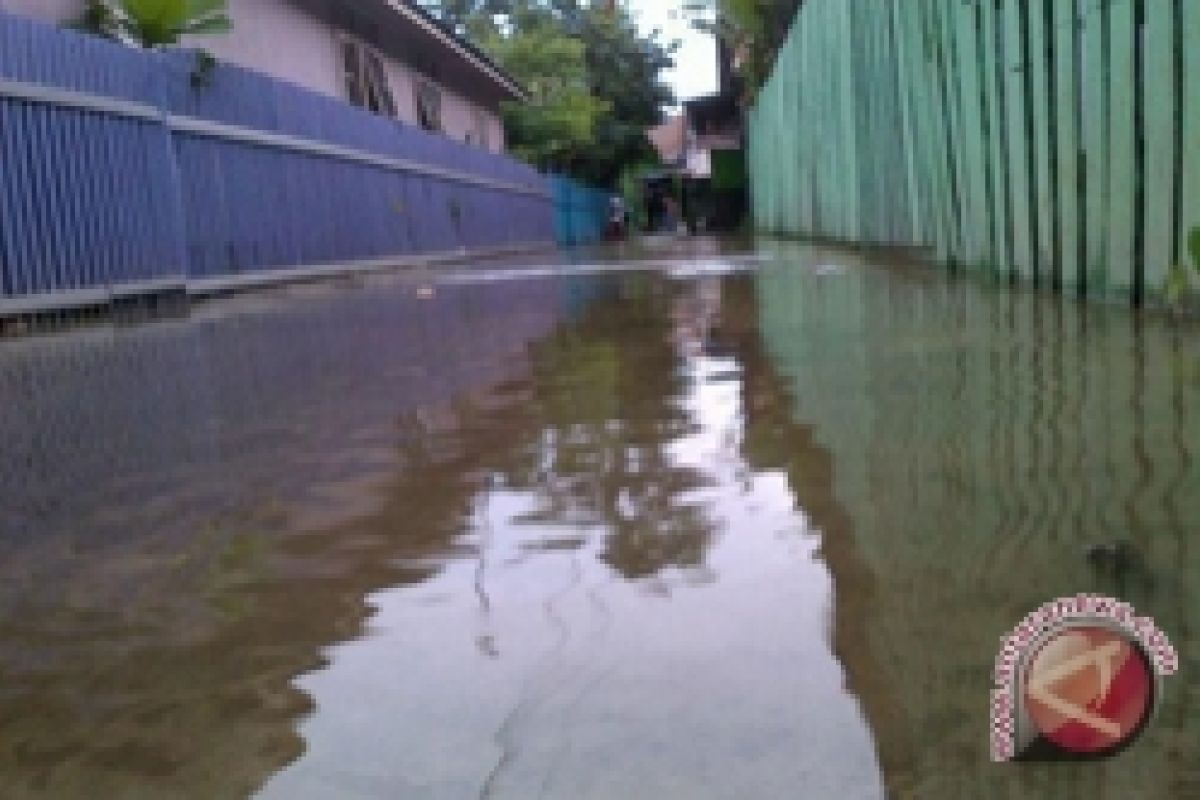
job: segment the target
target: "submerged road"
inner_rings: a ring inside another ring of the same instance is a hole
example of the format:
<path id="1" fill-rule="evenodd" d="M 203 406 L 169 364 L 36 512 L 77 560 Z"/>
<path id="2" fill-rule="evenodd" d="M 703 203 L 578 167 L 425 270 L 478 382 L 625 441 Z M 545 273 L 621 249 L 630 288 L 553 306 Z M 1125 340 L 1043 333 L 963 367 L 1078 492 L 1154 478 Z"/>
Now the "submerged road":
<path id="1" fill-rule="evenodd" d="M 0 339 L 0 797 L 537 798 L 741 798 L 1184 797 L 1200 793 L 1195 611 L 1200 610 L 1200 360 L 1194 327 L 955 279 L 925 268 L 795 245 L 762 245 L 755 251 L 677 248 L 531 264 L 519 261 L 296 287 L 206 303 L 179 318 Z M 1051 597 L 1083 590 L 1118 594 L 1157 618 L 1185 661 L 1153 727 L 1130 753 L 1103 765 L 1003 768 L 988 762 L 986 712 L 996 640 L 1025 613 Z M 1088 561 L 1087 547 L 1120 539 L 1132 555 L 1118 566 Z"/>

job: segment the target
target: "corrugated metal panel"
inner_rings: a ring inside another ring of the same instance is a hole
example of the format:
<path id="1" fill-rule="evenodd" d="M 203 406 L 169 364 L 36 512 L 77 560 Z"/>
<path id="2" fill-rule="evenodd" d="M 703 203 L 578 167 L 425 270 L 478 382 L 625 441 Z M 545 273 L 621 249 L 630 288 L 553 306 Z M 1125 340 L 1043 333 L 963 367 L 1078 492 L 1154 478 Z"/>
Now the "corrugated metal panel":
<path id="1" fill-rule="evenodd" d="M 1081 149 L 1080 130 L 1081 77 L 1078 70 L 1081 40 L 1077 6 L 1080 0 L 1051 0 L 1053 10 L 1055 106 L 1057 143 L 1057 179 L 1055 188 L 1058 220 L 1057 269 L 1061 287 L 1078 289 L 1084 282 L 1081 245 L 1080 160 Z"/>
<path id="2" fill-rule="evenodd" d="M 1182 5 L 1182 40 L 1185 44 L 1183 56 L 1183 107 L 1180 111 L 1183 147 L 1181 157 L 1182 180 L 1181 239 L 1181 258 L 1188 258 L 1187 238 L 1189 230 L 1200 225 L 1200 156 L 1200 97 L 1200 3 L 1183 0 Z"/>
<path id="3" fill-rule="evenodd" d="M 1083 88 L 1083 137 L 1085 172 L 1085 215 L 1086 291 L 1091 294 L 1100 294 L 1108 291 L 1107 242 L 1105 227 L 1108 205 L 1108 98 L 1105 89 L 1107 69 L 1107 0 L 1082 0 L 1081 14 L 1083 55 L 1079 70 Z"/>
<path id="4" fill-rule="evenodd" d="M 977 31 L 980 12 L 976 4 L 958 4 L 953 6 L 957 53 L 956 69 L 959 75 L 964 167 L 961 186 L 966 217 L 964 250 L 961 258 L 968 264 L 975 267 L 990 263 L 991 234 L 988 213 L 987 181 L 985 155 L 986 138 L 984 132 L 983 80 Z"/>
<path id="5" fill-rule="evenodd" d="M 1039 281 L 1047 284 L 1056 283 L 1058 269 L 1055 257 L 1056 215 L 1052 169 L 1052 129 L 1054 114 L 1050 93 L 1050 88 L 1054 65 L 1049 58 L 1050 36 L 1053 30 L 1048 25 L 1047 15 L 1049 6 L 1055 0 L 1028 0 L 1026 15 L 1028 36 L 1027 67 L 1031 83 L 1031 98 L 1033 134 L 1034 196 L 1034 219 L 1036 223 L 1036 236 L 1033 243 Z"/>
<path id="6" fill-rule="evenodd" d="M 1005 117 L 1003 60 L 1000 56 L 1001 31 L 997 0 L 984 0 L 981 25 L 986 103 L 988 115 L 988 153 L 990 169 L 990 206 L 993 217 L 992 226 L 993 265 L 997 274 L 1009 274 L 1013 263 L 1011 227 L 1009 223 L 1011 206 L 1007 173 L 1007 146 L 1008 134 Z"/>
<path id="7" fill-rule="evenodd" d="M 1174 90 L 1175 64 L 1175 37 L 1179 24 L 1175 17 L 1175 0 L 1146 0 L 1146 20 L 1144 46 L 1143 99 L 1145 139 L 1145 225 L 1142 252 L 1134 255 L 1142 259 L 1144 284 L 1152 292 L 1163 286 L 1169 268 L 1176 257 L 1175 248 L 1174 214 L 1176 162 L 1178 156 L 1175 132 L 1178 109 Z"/>
<path id="8" fill-rule="evenodd" d="M 989 265 L 998 273 L 1100 296 L 1111 293 L 1155 296 L 1173 258 L 1179 257 L 1188 231 L 1200 217 L 1200 3 L 1152 0 L 810 0 L 801 7 L 773 72 L 749 115 L 750 163 L 755 221 L 765 231 L 927 247 L 942 262 Z"/>
<path id="9" fill-rule="evenodd" d="M 1032 202 L 1031 186 L 1032 156 L 1030 145 L 1026 85 L 1029 74 L 1029 65 L 1026 58 L 1027 42 L 1024 36 L 1023 5 L 1019 0 L 1004 0 L 1003 26 L 1004 54 L 1002 62 L 1004 74 L 1008 151 L 1007 165 L 1012 215 L 1012 267 L 1017 276 L 1025 280 L 1033 280 L 1036 270 L 1033 247 L 1033 215 L 1035 208 Z"/>
<path id="10" fill-rule="evenodd" d="M 583 186 L 563 176 L 552 176 L 550 181 L 554 200 L 555 239 L 560 245 L 570 246 L 592 243 L 601 240 L 610 213 L 611 193 Z"/>
<path id="11" fill-rule="evenodd" d="M 1138 268 L 1134 256 L 1135 201 L 1137 186 L 1135 80 L 1135 58 L 1139 33 L 1136 27 L 1133 0 L 1109 0 L 1109 61 L 1108 84 L 1109 110 L 1109 156 L 1107 162 L 1109 181 L 1107 228 L 1108 239 L 1107 246 L 1110 286 L 1120 292 L 1132 291 Z"/>

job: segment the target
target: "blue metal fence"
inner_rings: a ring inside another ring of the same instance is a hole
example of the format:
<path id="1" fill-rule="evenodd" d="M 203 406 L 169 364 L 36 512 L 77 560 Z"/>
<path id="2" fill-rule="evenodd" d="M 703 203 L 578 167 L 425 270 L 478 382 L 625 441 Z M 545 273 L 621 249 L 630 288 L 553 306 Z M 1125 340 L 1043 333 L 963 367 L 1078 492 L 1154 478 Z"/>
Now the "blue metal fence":
<path id="1" fill-rule="evenodd" d="M 561 176 L 551 176 L 550 181 L 551 193 L 553 198 L 555 238 L 559 243 L 568 246 L 592 243 L 602 238 L 609 213 L 612 194 L 601 190 L 585 187 Z"/>
<path id="2" fill-rule="evenodd" d="M 279 270 L 548 243 L 574 244 L 599 236 L 601 195 L 559 178 L 549 179 L 528 165 L 350 107 L 343 102 L 240 68 L 220 64 L 200 87 L 192 85 L 197 56 L 187 51 L 149 53 L 0 13 L 0 312 L 106 301 L 111 296 L 267 275 Z M 556 227 L 553 201 L 562 201 L 564 224 Z"/>

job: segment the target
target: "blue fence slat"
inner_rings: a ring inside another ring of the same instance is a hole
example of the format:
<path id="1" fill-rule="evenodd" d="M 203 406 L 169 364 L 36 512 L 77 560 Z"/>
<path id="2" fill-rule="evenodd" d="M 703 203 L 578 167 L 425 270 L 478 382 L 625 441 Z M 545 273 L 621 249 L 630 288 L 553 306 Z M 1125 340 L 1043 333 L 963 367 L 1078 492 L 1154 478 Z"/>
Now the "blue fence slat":
<path id="1" fill-rule="evenodd" d="M 4 180 L 0 180 L 0 244 L 3 248 L 3 258 L 0 263 L 4 267 L 0 282 L 6 295 L 13 296 L 25 293 L 23 270 L 27 265 L 24 249 L 28 239 L 20 233 L 24 215 L 24 203 L 20 188 L 22 184 L 19 174 L 24 163 L 23 154 L 17 153 L 18 105 L 0 102 L 0 154 L 6 167 Z"/>
<path id="2" fill-rule="evenodd" d="M 582 186 L 562 176 L 552 176 L 549 180 L 555 211 L 553 220 L 556 240 L 560 245 L 569 246 L 592 243 L 602 238 L 607 220 L 611 195 L 603 191 Z"/>
<path id="3" fill-rule="evenodd" d="M 93 150 L 107 142 L 107 138 L 87 136 L 88 121 L 81 112 L 67 111 L 60 114 L 43 108 L 46 117 L 48 136 L 44 146 L 46 155 L 53 158 L 54 186 L 50 187 L 57 195 L 53 202 L 54 213 L 59 215 L 58 223 L 50 227 L 62 248 L 57 251 L 58 262 L 68 275 L 70 288 L 79 288 L 101 284 L 103 280 L 99 261 L 104 255 L 97 246 L 94 233 L 101 227 L 85 214 L 90 205 L 88 195 L 97 192 L 96 182 L 104 177 L 105 168 L 88 175 L 81 163 L 112 164 L 106 153 L 96 158 Z"/>
<path id="4" fill-rule="evenodd" d="M 13 285 L 14 276 L 13 271 L 17 262 L 14 250 L 15 232 L 10 233 L 9 228 L 16 222 L 16 215 L 7 192 L 9 181 L 0 181 L 0 296 L 10 296 L 15 293 Z M 5 104 L 0 103 L 0 162 L 11 163 L 12 160 L 7 147 L 7 138 L 3 134 L 9 126 Z"/>
<path id="5" fill-rule="evenodd" d="M 24 110 L 24 127 L 33 134 L 25 141 L 25 157 L 29 166 L 28 179 L 28 194 L 31 214 L 26 231 L 34 238 L 35 245 L 30 250 L 37 255 L 32 263 L 36 271 L 32 276 L 34 293 L 45 293 L 59 288 L 66 289 L 71 287 L 59 283 L 58 270 L 52 245 L 54 232 L 49 224 L 54 214 L 50 194 L 46 189 L 50 184 L 50 176 L 42 149 L 42 141 L 44 134 L 41 123 L 43 109 L 36 105 L 25 105 Z"/>
<path id="6" fill-rule="evenodd" d="M 556 176 L 546 176 L 525 164 L 237 67 L 218 65 L 207 87 L 192 87 L 193 52 L 149 53 L 0 13 L 0 78 L 70 90 L 97 97 L 139 102 L 146 119 L 0 95 L 0 299 L 184 277 L 207 278 L 311 264 L 536 242 L 587 243 L 601 236 L 610 196 Z M 167 114 L 287 135 L 523 186 L 538 196 L 456 179 L 393 170 L 304 152 L 250 144 L 166 127 Z"/>

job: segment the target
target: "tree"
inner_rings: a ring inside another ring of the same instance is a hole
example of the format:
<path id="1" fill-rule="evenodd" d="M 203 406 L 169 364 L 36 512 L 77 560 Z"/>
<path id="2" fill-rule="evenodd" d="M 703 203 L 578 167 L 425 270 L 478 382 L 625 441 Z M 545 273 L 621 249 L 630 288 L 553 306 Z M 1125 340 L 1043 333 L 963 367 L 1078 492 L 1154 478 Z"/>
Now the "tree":
<path id="1" fill-rule="evenodd" d="M 502 109 L 512 152 L 544 169 L 568 170 L 577 153 L 585 150 L 595 138 L 597 121 L 611 110 L 610 104 L 592 94 L 589 87 L 584 44 L 565 34 L 549 15 L 530 13 L 515 16 L 521 26 L 518 32 L 506 33 L 488 19 L 475 18 L 471 27 L 480 44 L 522 84 L 528 93 L 528 102 L 506 103 Z"/>
<path id="2" fill-rule="evenodd" d="M 227 33 L 233 27 L 228 15 L 227 0 L 88 0 L 84 12 L 76 23 L 76 27 L 110 38 L 133 43 L 144 48 L 154 48 L 177 44 L 183 36 Z"/>
<path id="3" fill-rule="evenodd" d="M 543 168 L 563 171 L 595 185 L 614 186 L 626 165 L 655 158 L 653 150 L 644 131 L 661 121 L 662 108 L 675 100 L 660 74 L 672 65 L 673 46 L 660 41 L 657 34 L 643 37 L 629 13 L 620 4 L 569 0 L 429 0 L 423 4 L 449 27 L 467 34 L 531 92 L 530 102 L 505 106 L 504 115 L 513 151 Z"/>
<path id="4" fill-rule="evenodd" d="M 615 3 L 610 9 L 597 4 L 582 13 L 579 34 L 585 46 L 589 80 L 592 94 L 612 104 L 612 113 L 599 122 L 592 148 L 578 154 L 572 171 L 588 182 L 606 186 L 613 186 L 625 165 L 656 160 L 656 154 L 646 135 L 646 130 L 662 122 L 663 108 L 675 102 L 673 92 L 662 82 L 661 74 L 673 65 L 672 56 L 676 45 L 660 43 L 657 34 L 643 37 L 630 15 Z"/>

